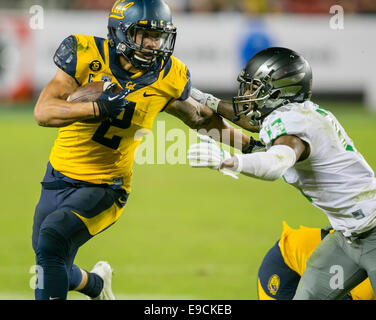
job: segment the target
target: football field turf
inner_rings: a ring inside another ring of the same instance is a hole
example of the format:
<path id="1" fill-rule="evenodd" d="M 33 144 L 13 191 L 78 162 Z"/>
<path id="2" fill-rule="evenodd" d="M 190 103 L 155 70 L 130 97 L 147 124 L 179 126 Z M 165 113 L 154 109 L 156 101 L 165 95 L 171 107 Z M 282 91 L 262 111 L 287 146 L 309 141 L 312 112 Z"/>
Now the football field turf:
<path id="1" fill-rule="evenodd" d="M 121 299 L 257 299 L 256 289 L 257 271 L 263 257 L 279 238 L 284 220 L 295 229 L 300 225 L 319 227 L 327 224 L 327 217 L 307 201 L 297 190 L 281 181 L 270 183 L 241 176 L 238 181 L 208 169 L 191 169 L 188 164 L 134 164 L 133 190 L 123 214 L 117 223 L 85 244 L 79 251 L 75 263 L 89 271 L 98 260 L 107 260 L 114 268 L 113 287 L 114 294 Z M 0 108 L 0 169 L 1 173 L 0 194 L 1 199 L 0 234 L 0 299 L 33 299 L 33 291 L 29 286 L 33 275 L 29 270 L 34 264 L 34 257 L 31 245 L 31 234 L 34 209 L 40 194 L 40 182 L 43 177 L 48 155 L 58 129 L 38 127 L 33 120 L 31 103 L 28 107 Z M 367 112 L 360 105 L 337 104 L 333 109 L 322 103 L 323 107 L 333 111 L 371 167 L 376 170 L 376 149 L 374 145 L 376 134 L 376 116 Z M 187 128 L 178 120 L 166 114 L 160 114 L 156 120 L 166 120 L 166 131 L 171 128 L 180 128 L 187 132 Z M 85 297 L 71 292 L 67 298 L 76 299 Z M 174 142 L 166 142 L 167 147 Z"/>

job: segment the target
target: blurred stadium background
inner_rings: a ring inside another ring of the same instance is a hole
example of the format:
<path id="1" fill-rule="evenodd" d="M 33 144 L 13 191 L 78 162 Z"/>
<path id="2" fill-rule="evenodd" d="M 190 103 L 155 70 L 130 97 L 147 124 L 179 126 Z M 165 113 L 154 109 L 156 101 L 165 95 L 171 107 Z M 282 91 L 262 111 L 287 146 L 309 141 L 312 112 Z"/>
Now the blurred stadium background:
<path id="1" fill-rule="evenodd" d="M 134 170 L 133 191 L 122 217 L 116 224 L 81 248 L 76 263 L 89 270 L 98 259 L 110 261 L 115 271 L 112 288 L 119 299 L 256 299 L 257 270 L 263 256 L 279 237 L 284 219 L 294 229 L 301 225 L 319 227 L 328 224 L 326 217 L 297 192 L 282 182 L 269 183 L 240 177 L 237 181 L 208 170 L 193 170 L 186 164 L 152 164 L 140 165 L 136 163 Z M 286 46 L 303 54 L 311 63 L 313 70 L 314 101 L 334 112 L 370 165 L 376 169 L 376 149 L 372 146 L 375 133 L 376 87 L 375 68 L 376 44 L 372 37 L 376 27 L 376 2 L 372 0 L 350 0 L 344 1 L 320 0 L 167 0 L 172 9 L 178 33 L 175 55 L 186 63 L 190 69 L 194 86 L 227 99 L 236 93 L 236 77 L 240 69 L 253 54 L 267 46 Z M 39 198 L 40 186 L 51 146 L 57 132 L 56 128 L 39 128 L 33 120 L 33 107 L 41 89 L 56 72 L 52 57 L 59 43 L 69 34 L 82 33 L 106 37 L 107 16 L 113 0 L 4 1 L 0 0 L 0 170 L 1 174 L 0 193 L 1 204 L 0 227 L 0 299 L 33 299 L 33 291 L 30 287 L 34 258 L 31 246 L 31 231 L 34 208 Z M 166 129 L 179 128 L 189 133 L 182 123 L 166 114 L 160 114 L 156 121 L 166 121 Z M 339 19 L 337 6 L 331 12 L 332 5 L 340 5 L 344 12 L 344 25 Z M 73 293 L 68 298 L 77 299 L 83 297 Z M 41 7 L 43 16 L 36 16 Z M 166 141 L 166 148 L 175 141 Z"/>

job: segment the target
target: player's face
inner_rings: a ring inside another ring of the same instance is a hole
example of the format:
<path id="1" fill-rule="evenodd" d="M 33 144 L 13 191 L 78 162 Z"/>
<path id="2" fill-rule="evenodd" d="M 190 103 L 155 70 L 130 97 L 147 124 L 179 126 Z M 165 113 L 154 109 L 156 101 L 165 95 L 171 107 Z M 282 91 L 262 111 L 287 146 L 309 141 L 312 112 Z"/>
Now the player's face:
<path id="1" fill-rule="evenodd" d="M 251 96 L 257 91 L 258 87 L 256 84 L 250 85 L 248 82 L 243 95 L 246 96 Z M 255 103 L 253 100 L 250 104 L 250 111 L 254 109 L 255 105 Z"/>
<path id="2" fill-rule="evenodd" d="M 136 55 L 143 59 L 147 60 L 151 60 L 154 58 L 153 51 L 153 50 L 157 50 L 161 48 L 162 41 L 162 35 L 160 32 L 156 31 L 146 31 L 138 30 L 135 37 L 135 42 L 140 45 L 144 48 L 142 51 L 136 51 Z"/>
<path id="3" fill-rule="evenodd" d="M 246 129 L 254 132 L 258 132 L 260 128 L 260 123 L 257 118 L 261 116 L 261 112 L 257 110 L 257 104 L 258 96 L 262 87 L 253 82 L 249 82 L 243 81 L 240 85 L 238 92 L 238 97 L 233 97 L 233 107 L 235 115 L 240 119 L 246 119 L 246 121 L 251 127 L 251 129 Z"/>

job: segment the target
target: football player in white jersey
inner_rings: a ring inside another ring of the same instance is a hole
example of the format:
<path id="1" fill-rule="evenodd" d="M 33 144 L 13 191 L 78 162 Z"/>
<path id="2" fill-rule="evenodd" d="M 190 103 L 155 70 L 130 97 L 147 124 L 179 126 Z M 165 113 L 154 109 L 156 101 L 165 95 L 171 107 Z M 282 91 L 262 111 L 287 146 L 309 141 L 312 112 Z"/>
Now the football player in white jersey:
<path id="1" fill-rule="evenodd" d="M 311 203 L 325 213 L 335 231 L 324 239 L 311 256 L 307 263 L 307 267 L 299 283 L 294 299 L 339 299 L 368 276 L 376 293 L 376 181 L 373 171 L 362 156 L 356 149 L 353 142 L 333 114 L 310 101 L 312 84 L 312 73 L 308 62 L 298 53 L 286 48 L 268 48 L 253 56 L 238 77 L 239 85 L 238 96 L 233 98 L 232 105 L 198 90 L 193 91 L 193 97 L 223 116 L 249 130 L 259 132 L 259 136 L 265 147 L 264 151 L 238 155 L 232 155 L 222 150 L 213 140 L 207 139 L 189 147 L 188 158 L 192 167 L 208 167 L 219 170 L 231 170 L 255 178 L 271 181 L 281 178 L 298 189 Z M 333 280 L 333 268 L 343 276 Z M 243 126 L 246 118 L 249 125 Z"/>

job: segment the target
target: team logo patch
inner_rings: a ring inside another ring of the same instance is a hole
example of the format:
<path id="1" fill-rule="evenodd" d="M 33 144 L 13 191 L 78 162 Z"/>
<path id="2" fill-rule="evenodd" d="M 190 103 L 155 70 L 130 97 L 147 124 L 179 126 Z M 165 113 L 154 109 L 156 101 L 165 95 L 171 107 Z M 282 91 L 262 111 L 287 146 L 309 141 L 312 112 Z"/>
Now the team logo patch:
<path id="1" fill-rule="evenodd" d="M 133 91 L 134 90 L 135 90 L 136 83 L 134 83 L 131 81 L 130 81 L 126 83 L 125 88 Z"/>
<path id="2" fill-rule="evenodd" d="M 90 63 L 89 68 L 93 71 L 99 71 L 102 67 L 101 62 L 97 60 L 94 60 Z"/>
<path id="3" fill-rule="evenodd" d="M 278 275 L 274 274 L 269 278 L 268 285 L 268 290 L 272 295 L 276 295 L 277 291 L 278 292 L 280 285 L 280 279 Z"/>

